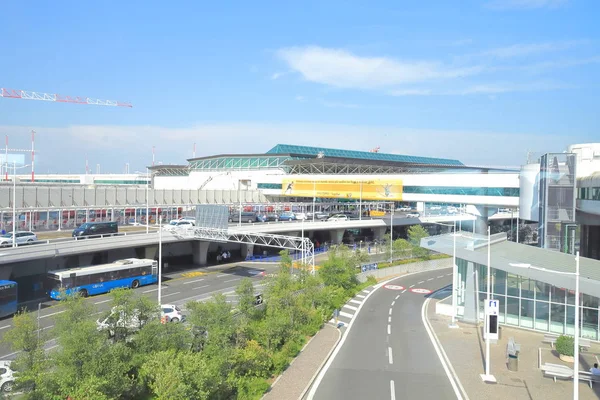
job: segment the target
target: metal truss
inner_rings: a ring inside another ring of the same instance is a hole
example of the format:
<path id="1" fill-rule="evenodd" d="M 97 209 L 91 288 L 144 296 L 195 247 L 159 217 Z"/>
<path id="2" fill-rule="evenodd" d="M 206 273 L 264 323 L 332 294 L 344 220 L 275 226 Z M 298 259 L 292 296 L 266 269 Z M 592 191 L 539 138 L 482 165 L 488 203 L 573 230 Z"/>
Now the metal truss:
<path id="1" fill-rule="evenodd" d="M 102 100 L 93 98 L 76 96 L 64 96 L 57 94 L 53 94 L 29 91 L 10 89 L 4 88 L 0 88 L 0 97 L 30 100 L 36 100 L 53 102 L 68 103 L 93 105 L 123 107 L 131 108 L 132 104 L 127 102 L 123 102 L 111 100 Z"/>
<path id="2" fill-rule="evenodd" d="M 360 164 L 347 164 L 335 162 L 317 162 L 313 163 L 301 163 L 287 166 L 287 172 L 290 174 L 337 174 L 341 175 L 362 174 L 367 174 L 371 175 L 380 174 L 424 173 L 432 173 L 440 170 L 440 168 L 422 167 L 391 166 Z"/>
<path id="3" fill-rule="evenodd" d="M 281 168 L 286 161 L 295 158 L 288 155 L 281 154 L 281 155 L 266 154 L 268 155 L 251 155 L 229 156 L 219 156 L 190 160 L 190 169 L 199 170 L 246 170 L 269 169 L 276 169 Z"/>
<path id="4" fill-rule="evenodd" d="M 219 229 L 213 228 L 195 227 L 195 228 L 172 231 L 175 236 L 188 239 L 190 238 L 220 242 L 230 242 L 257 245 L 285 249 L 301 251 L 305 264 L 314 266 L 314 245 L 309 238 L 254 232 L 237 231 L 233 229 Z"/>

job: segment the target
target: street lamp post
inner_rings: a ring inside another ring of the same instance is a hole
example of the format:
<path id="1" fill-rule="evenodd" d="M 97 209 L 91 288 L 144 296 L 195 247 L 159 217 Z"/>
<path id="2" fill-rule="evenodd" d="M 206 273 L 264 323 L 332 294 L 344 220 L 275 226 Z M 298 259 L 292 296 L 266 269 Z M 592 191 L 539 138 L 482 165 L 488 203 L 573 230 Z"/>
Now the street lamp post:
<path id="1" fill-rule="evenodd" d="M 147 180 L 146 191 L 146 233 L 149 233 L 149 192 L 150 180 L 150 176 L 148 168 L 147 167 L 147 172 L 146 176 Z"/>
<path id="2" fill-rule="evenodd" d="M 16 247 L 16 162 L 13 162 L 13 202 L 13 215 L 12 220 L 13 224 L 12 229 L 12 247 Z"/>
<path id="3" fill-rule="evenodd" d="M 489 382 L 497 382 L 494 376 L 490 374 L 490 332 L 489 319 L 486 314 L 485 325 L 484 324 L 485 332 L 486 346 L 485 369 L 485 374 L 481 376 L 482 380 Z M 486 292 L 487 294 L 486 301 L 490 301 L 488 300 L 491 299 L 491 229 L 488 225 L 488 240 L 487 263 L 487 288 Z"/>
<path id="4" fill-rule="evenodd" d="M 242 180 L 238 179 L 238 192 L 239 210 L 239 217 L 238 226 L 241 227 L 242 217 L 242 209 L 241 190 L 241 181 Z"/>
<path id="5" fill-rule="evenodd" d="M 393 260 L 393 229 L 394 211 L 395 207 L 393 202 L 391 208 L 392 208 L 391 212 L 390 225 L 390 265 L 392 264 Z"/>
<path id="6" fill-rule="evenodd" d="M 579 302 L 580 292 L 579 288 L 580 272 L 580 259 L 579 252 L 577 252 L 575 258 L 575 273 L 550 270 L 545 268 L 537 267 L 524 263 L 521 264 L 515 263 L 508 264 L 513 267 L 533 269 L 546 272 L 562 275 L 568 275 L 575 276 L 575 302 L 574 306 L 575 310 L 574 329 L 574 375 L 573 400 L 579 400 L 579 340 L 580 336 L 579 321 Z"/>
<path id="7" fill-rule="evenodd" d="M 162 215 L 160 219 L 159 217 L 159 242 L 158 247 L 159 245 L 158 252 L 158 302 L 159 306 L 161 305 L 162 291 Z"/>

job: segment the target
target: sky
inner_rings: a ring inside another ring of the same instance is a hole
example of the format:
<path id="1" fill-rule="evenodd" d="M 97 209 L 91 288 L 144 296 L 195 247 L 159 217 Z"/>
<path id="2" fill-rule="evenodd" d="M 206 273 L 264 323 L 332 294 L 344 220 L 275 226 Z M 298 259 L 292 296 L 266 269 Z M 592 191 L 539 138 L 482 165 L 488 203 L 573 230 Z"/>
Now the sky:
<path id="1" fill-rule="evenodd" d="M 152 164 L 152 146 L 157 164 L 185 164 L 196 143 L 196 156 L 239 153 L 261 153 L 280 143 L 364 150 L 380 147 L 380 152 L 458 159 L 468 165 L 517 166 L 544 152 L 563 152 L 569 144 L 600 141 L 599 91 L 600 87 L 600 2 L 580 0 L 527 0 L 397 1 L 209 2 L 117 1 L 87 2 L 75 1 L 29 2 L 2 0 L 3 21 L 0 25 L 0 45 L 4 56 L 0 68 L 0 87 L 40 92 L 131 102 L 133 108 L 96 106 L 0 98 L 0 136 L 9 135 L 9 148 L 30 149 L 30 131 L 36 130 L 36 173 L 85 173 L 86 158 L 92 172 L 123 173 L 127 162 L 132 173 Z"/>

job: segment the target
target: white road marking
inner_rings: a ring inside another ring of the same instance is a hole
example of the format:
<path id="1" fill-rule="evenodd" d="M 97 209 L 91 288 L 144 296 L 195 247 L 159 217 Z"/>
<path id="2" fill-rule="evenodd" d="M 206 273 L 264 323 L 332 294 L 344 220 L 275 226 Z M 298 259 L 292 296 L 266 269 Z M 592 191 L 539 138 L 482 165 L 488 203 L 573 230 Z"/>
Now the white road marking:
<path id="1" fill-rule="evenodd" d="M 350 302 L 356 304 L 360 304 L 363 302 L 361 301 L 356 300 L 352 299 L 351 299 Z"/>
<path id="2" fill-rule="evenodd" d="M 393 307 L 395 305 L 395 301 L 392 301 L 391 306 Z"/>
<path id="3" fill-rule="evenodd" d="M 144 293 L 148 293 L 156 291 L 158 291 L 158 288 L 153 288 L 155 289 L 151 289 L 141 292 Z M 168 287 L 166 286 L 162 286 L 162 289 L 164 290 Z"/>
<path id="4" fill-rule="evenodd" d="M 444 275 L 441 275 L 436 277 L 439 278 L 437 279 L 442 278 L 444 277 Z"/>
<path id="5" fill-rule="evenodd" d="M 48 351 L 53 349 L 59 346 L 60 345 L 55 345 L 53 346 L 52 346 L 46 349 Z"/>
<path id="6" fill-rule="evenodd" d="M 204 278 L 200 279 L 198 279 L 190 281 L 183 282 L 183 284 L 189 284 L 199 282 L 204 280 Z"/>
<path id="7" fill-rule="evenodd" d="M 424 281 L 419 281 L 418 284 L 420 284 L 424 283 Z"/>
<path id="8" fill-rule="evenodd" d="M 166 297 L 174 295 L 181 293 L 182 292 L 174 292 L 172 293 L 166 294 L 162 294 L 163 299 L 165 297 Z"/>
<path id="9" fill-rule="evenodd" d="M 194 290 L 207 287 L 211 285 L 205 285 L 201 286 L 192 288 L 192 290 Z"/>
<path id="10" fill-rule="evenodd" d="M 393 360 L 392 349 L 391 347 L 388 347 L 388 351 L 389 363 L 391 365 L 393 364 Z"/>
<path id="11" fill-rule="evenodd" d="M 391 396 L 391 400 L 395 400 L 396 399 L 395 394 L 395 385 L 393 380 L 391 380 L 390 383 Z"/>
<path id="12" fill-rule="evenodd" d="M 365 289 L 366 290 L 361 291 L 365 293 L 370 293 L 370 291 Z"/>
<path id="13" fill-rule="evenodd" d="M 447 276 L 451 276 L 454 274 L 450 273 L 448 274 L 445 275 Z"/>
<path id="14" fill-rule="evenodd" d="M 12 325 L 8 325 L 6 326 L 0 327 L 0 330 L 10 328 L 11 326 Z"/>
<path id="15" fill-rule="evenodd" d="M 340 311 L 339 314 L 341 316 L 351 319 L 353 318 L 353 314 L 345 313 L 347 312 Z"/>
<path id="16" fill-rule="evenodd" d="M 100 304 L 106 303 L 111 301 L 113 299 L 106 299 L 108 300 L 99 301 L 94 303 L 95 305 Z"/>
<path id="17" fill-rule="evenodd" d="M 408 287 L 411 288 L 412 288 L 416 285 L 412 285 L 410 286 Z"/>
<path id="18" fill-rule="evenodd" d="M 217 277 L 221 277 L 230 276 L 229 274 L 219 274 L 221 275 L 217 275 Z"/>
<path id="19" fill-rule="evenodd" d="M 391 325 L 388 324 L 387 327 L 387 334 L 390 335 L 391 333 Z"/>
<path id="20" fill-rule="evenodd" d="M 237 278 L 233 279 L 224 281 L 224 283 L 226 283 L 236 281 L 242 279 L 240 278 Z"/>
<path id="21" fill-rule="evenodd" d="M 397 295 L 395 298 L 396 301 L 400 296 L 401 295 Z"/>
<path id="22" fill-rule="evenodd" d="M 428 279 L 427 280 L 427 281 L 431 281 L 435 278 L 430 278 Z"/>
<path id="23" fill-rule="evenodd" d="M 56 315 L 60 314 L 65 312 L 65 310 L 61 311 L 60 311 L 53 313 L 41 316 L 40 319 Z"/>
<path id="24" fill-rule="evenodd" d="M 388 323 L 391 323 L 391 316 L 389 316 L 388 319 Z"/>
<path id="25" fill-rule="evenodd" d="M 363 298 L 363 300 L 366 296 L 359 294 L 357 294 L 356 297 Z"/>
<path id="26" fill-rule="evenodd" d="M 393 315 L 392 314 L 393 309 L 391 307 L 389 310 L 389 315 Z"/>
<path id="27" fill-rule="evenodd" d="M 405 293 L 407 290 L 408 289 L 404 289 L 401 293 Z"/>
<path id="28" fill-rule="evenodd" d="M 355 311 L 357 310 L 357 307 L 351 306 L 346 304 L 347 305 L 342 306 L 344 307 Z"/>

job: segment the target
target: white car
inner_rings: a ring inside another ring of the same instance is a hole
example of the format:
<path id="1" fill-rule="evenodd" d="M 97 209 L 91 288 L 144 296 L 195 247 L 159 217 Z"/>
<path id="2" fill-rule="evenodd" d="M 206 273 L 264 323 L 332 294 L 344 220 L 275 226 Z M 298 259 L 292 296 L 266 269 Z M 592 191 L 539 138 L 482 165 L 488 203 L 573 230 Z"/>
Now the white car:
<path id="1" fill-rule="evenodd" d="M 406 216 L 406 218 L 419 218 L 420 216 L 420 214 L 418 213 L 407 213 Z"/>
<path id="2" fill-rule="evenodd" d="M 137 310 L 133 310 L 132 315 L 126 317 L 124 311 L 117 308 L 119 307 L 113 307 L 109 315 L 102 319 L 98 319 L 96 322 L 98 331 L 109 331 L 110 335 L 114 336 L 115 332 L 112 328 L 116 327 L 119 328 L 124 328 L 132 330 L 136 330 L 140 328 L 140 322 Z"/>
<path id="3" fill-rule="evenodd" d="M 165 316 L 168 322 L 184 322 L 186 318 L 179 307 L 175 305 L 170 304 L 161 305 L 161 318 Z"/>
<path id="4" fill-rule="evenodd" d="M 348 216 L 344 214 L 336 214 L 326 219 L 329 221 L 345 221 L 349 220 Z"/>
<path id="5" fill-rule="evenodd" d="M 15 235 L 15 241 L 17 245 L 27 244 L 31 244 L 38 240 L 36 234 L 32 232 L 28 231 L 17 231 Z M 0 236 L 0 247 L 7 247 L 12 246 L 13 240 L 12 232 L 9 232 L 4 235 Z"/>
<path id="6" fill-rule="evenodd" d="M 15 378 L 14 373 L 10 367 L 11 361 L 0 361 L 0 391 L 5 392 L 11 392 L 13 389 Z"/>
<path id="7" fill-rule="evenodd" d="M 171 220 L 169 224 L 164 227 L 165 230 L 172 230 L 180 228 L 191 228 L 195 226 L 195 222 L 190 220 Z"/>
<path id="8" fill-rule="evenodd" d="M 412 210 L 413 209 L 409 206 L 404 206 L 400 207 L 396 210 L 403 212 L 407 212 Z"/>

